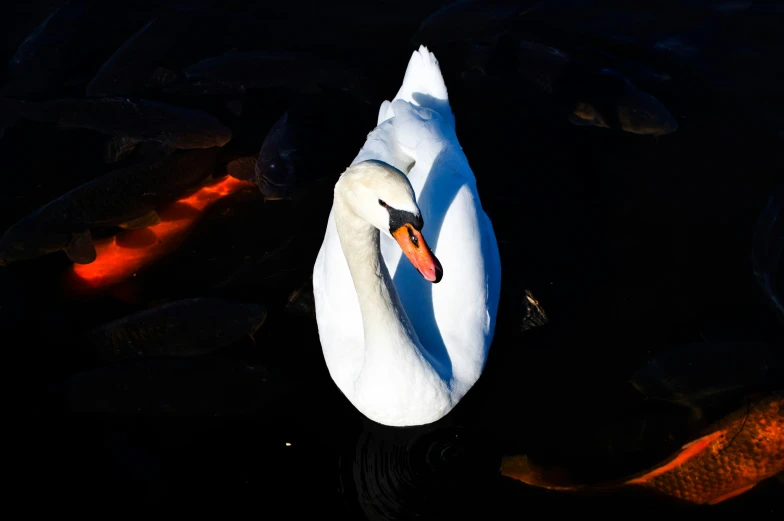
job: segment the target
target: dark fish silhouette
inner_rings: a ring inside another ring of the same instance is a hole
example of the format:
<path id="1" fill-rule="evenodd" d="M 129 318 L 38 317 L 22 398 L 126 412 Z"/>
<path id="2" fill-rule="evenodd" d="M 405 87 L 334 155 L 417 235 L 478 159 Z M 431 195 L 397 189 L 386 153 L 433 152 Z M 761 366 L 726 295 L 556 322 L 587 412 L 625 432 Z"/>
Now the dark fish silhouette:
<path id="1" fill-rule="evenodd" d="M 577 57 L 580 61 L 595 64 L 597 69 L 606 68 L 620 72 L 640 88 L 647 87 L 658 89 L 668 88 L 673 81 L 673 77 L 665 66 L 654 63 L 650 63 L 642 56 L 634 59 L 613 54 L 604 50 L 600 46 L 596 47 L 585 43 L 569 42 L 569 53 Z"/>
<path id="2" fill-rule="evenodd" d="M 196 186 L 213 174 L 220 149 L 215 148 L 187 151 L 114 171 L 82 185 L 40 208 L 11 226 L 0 239 L 0 265 L 34 258 L 62 250 L 76 263 L 87 264 L 95 260 L 96 253 L 91 234 L 92 229 L 120 226 L 134 228 L 152 225 L 160 220 L 155 210 L 157 206 L 180 196 L 188 189 Z"/>
<path id="3" fill-rule="evenodd" d="M 267 315 L 266 307 L 260 305 L 214 298 L 195 298 L 167 303 L 151 309 L 145 310 L 95 328 L 87 334 L 88 341 L 102 360 L 110 362 L 123 359 L 162 356 L 195 356 L 205 354 L 229 345 L 245 337 L 252 336 L 263 324 Z"/>
<path id="4" fill-rule="evenodd" d="M 666 135 L 678 129 L 678 123 L 663 104 L 652 95 L 637 88 L 627 77 L 616 71 L 606 68 L 598 69 L 556 48 L 508 35 L 500 39 L 494 47 L 481 50 L 471 59 L 473 68 L 480 69 L 481 74 L 491 77 L 498 75 L 499 81 L 514 81 L 521 87 L 548 102 L 574 125 L 619 129 L 631 133 L 649 135 Z"/>
<path id="5" fill-rule="evenodd" d="M 296 236 L 291 236 L 282 243 L 258 256 L 248 256 L 233 273 L 222 281 L 213 286 L 213 290 L 220 292 L 229 292 L 250 287 L 264 288 L 265 294 L 278 290 L 285 291 L 286 298 L 291 295 L 291 288 L 300 283 L 302 276 L 307 274 L 308 264 L 306 260 L 310 258 L 312 249 L 306 237 Z"/>
<path id="6" fill-rule="evenodd" d="M 65 410 L 71 414 L 134 416 L 197 416 L 206 418 L 248 416 L 268 413 L 295 388 L 289 379 L 276 376 L 262 367 L 223 357 L 206 356 L 179 358 L 155 358 L 129 361 L 73 375 L 66 383 L 65 396 Z"/>
<path id="7" fill-rule="evenodd" d="M 122 157 L 139 142 L 152 141 L 173 149 L 198 149 L 224 146 L 232 138 L 231 130 L 210 114 L 198 110 L 184 108 L 164 103 L 133 98 L 64 99 L 51 101 L 29 102 L 7 98 L 0 100 L 0 127 L 11 126 L 18 118 L 42 122 L 51 122 L 63 127 L 92 129 L 116 137 L 110 144 L 107 160 L 112 161 Z"/>
<path id="8" fill-rule="evenodd" d="M 139 17 L 148 18 L 144 8 L 127 10 L 119 17 L 114 6 L 98 2 L 68 1 L 54 9 L 19 46 L 8 65 L 7 81 L 0 91 L 0 96 L 17 97 L 50 97 L 62 95 L 61 91 L 70 80 L 87 72 L 92 65 L 99 63 L 120 44 L 126 33 Z"/>
<path id="9" fill-rule="evenodd" d="M 758 284 L 771 306 L 779 321 L 784 325 L 784 299 L 778 287 L 780 283 L 778 275 L 782 268 L 782 253 L 784 253 L 784 182 L 775 189 L 759 216 L 754 231 L 752 242 L 752 268 Z"/>
<path id="10" fill-rule="evenodd" d="M 190 84 L 183 87 L 174 86 L 166 90 L 176 93 L 184 89 L 209 94 L 232 94 L 250 89 L 259 89 L 283 87 L 309 92 L 317 91 L 324 86 L 353 94 L 363 101 L 370 103 L 372 100 L 366 78 L 361 72 L 343 64 L 318 58 L 307 53 L 279 51 L 246 51 L 242 52 L 229 52 L 223 55 L 205 59 L 186 68 L 184 73 Z"/>
<path id="11" fill-rule="evenodd" d="M 335 109 L 335 103 L 326 97 L 317 96 L 310 98 L 303 98 L 288 108 L 268 131 L 259 152 L 255 167 L 255 181 L 266 200 L 277 200 L 282 199 L 301 200 L 307 198 L 312 192 L 333 184 L 333 180 L 326 174 L 321 163 L 325 156 L 331 155 L 331 148 L 337 147 L 337 136 L 325 134 L 325 129 L 333 118 L 340 117 L 339 109 Z"/>
<path id="12" fill-rule="evenodd" d="M 594 484 L 572 483 L 564 469 L 544 469 L 535 464 L 526 456 L 505 456 L 501 465 L 501 474 L 530 485 L 556 490 L 585 492 L 640 488 L 694 504 L 716 504 L 744 493 L 760 482 L 784 471 L 784 391 L 780 390 L 750 402 L 707 428 L 700 436 L 685 444 L 680 451 L 658 465 L 637 474 L 612 481 Z"/>
<path id="13" fill-rule="evenodd" d="M 444 44 L 463 40 L 476 41 L 477 37 L 493 35 L 508 22 L 522 16 L 535 9 L 541 2 L 533 0 L 526 1 L 504 0 L 458 0 L 437 10 L 427 17 L 421 24 L 418 32 L 412 40 L 417 45 L 433 45 Z"/>
<path id="14" fill-rule="evenodd" d="M 755 342 L 732 342 L 720 344 L 698 343 L 685 345 L 679 348 L 659 355 L 651 360 L 634 374 L 630 381 L 634 388 L 649 399 L 673 403 L 698 411 L 712 402 L 725 402 L 733 395 L 744 395 L 752 392 L 771 391 L 782 381 L 784 367 L 779 352 L 771 345 Z"/>
<path id="15" fill-rule="evenodd" d="M 86 95 L 90 97 L 104 97 L 128 95 L 132 95 L 144 90 L 149 86 L 165 86 L 176 80 L 176 74 L 159 67 L 156 61 L 160 59 L 161 55 L 166 49 L 165 44 L 172 42 L 172 31 L 168 29 L 162 29 L 162 23 L 170 21 L 156 17 L 145 25 L 124 44 L 105 62 L 96 75 L 86 87 Z"/>
<path id="16" fill-rule="evenodd" d="M 247 19 L 238 14 L 230 13 L 222 10 L 196 7 L 175 7 L 163 11 L 149 21 L 134 34 L 103 64 L 86 89 L 86 95 L 91 97 L 133 95 L 153 89 L 158 89 L 172 84 L 178 77 L 172 69 L 206 55 L 218 51 L 229 31 L 233 31 Z M 244 25 L 251 25 L 252 19 Z"/>
<path id="17" fill-rule="evenodd" d="M 33 31 L 21 44 L 8 65 L 8 80 L 0 92 L 7 96 L 18 96 L 44 94 L 52 89 L 54 84 L 64 81 L 64 64 L 60 55 L 62 51 L 61 44 L 67 44 L 73 24 L 78 24 L 86 10 L 86 5 L 67 4 L 56 8 Z"/>
<path id="18" fill-rule="evenodd" d="M 255 175 L 257 158 L 256 154 L 251 156 L 244 156 L 233 159 L 227 163 L 227 173 L 237 179 L 246 181 L 255 182 Z"/>
<path id="19" fill-rule="evenodd" d="M 302 144 L 301 131 L 297 122 L 289 120 L 289 112 L 284 112 L 268 132 L 263 143 L 257 160 L 255 164 L 255 182 L 266 199 L 270 200 L 285 199 L 294 191 L 297 179 L 297 171 L 301 163 L 300 157 Z"/>

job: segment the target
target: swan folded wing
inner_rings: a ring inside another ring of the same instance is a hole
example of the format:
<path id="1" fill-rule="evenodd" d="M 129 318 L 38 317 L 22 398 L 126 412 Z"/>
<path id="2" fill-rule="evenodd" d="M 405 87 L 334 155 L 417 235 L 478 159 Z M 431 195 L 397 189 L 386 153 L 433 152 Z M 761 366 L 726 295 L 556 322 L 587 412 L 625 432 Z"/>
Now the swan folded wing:
<path id="1" fill-rule="evenodd" d="M 379 117 L 378 115 L 377 125 L 380 125 L 390 119 L 394 116 L 394 114 L 391 108 L 391 101 L 385 100 L 381 105 L 379 111 Z"/>
<path id="2" fill-rule="evenodd" d="M 392 123 L 391 121 L 377 126 L 369 133 L 365 142 L 355 158 L 351 163 L 351 166 L 367 160 L 377 160 L 382 161 L 394 166 L 396 161 L 395 154 L 396 149 Z"/>
<path id="3" fill-rule="evenodd" d="M 352 166 L 363 161 L 372 160 L 379 160 L 391 165 L 405 173 L 408 174 L 414 162 L 411 156 L 404 152 L 399 145 L 398 136 L 394 127 L 393 120 L 388 120 L 378 125 L 374 130 L 369 133 L 365 143 L 351 164 Z"/>
<path id="4" fill-rule="evenodd" d="M 401 151 L 416 160 L 415 169 L 426 177 L 435 173 L 439 173 L 446 170 L 431 168 L 437 157 L 446 160 L 445 156 L 450 156 L 450 160 L 458 160 L 466 163 L 449 169 L 449 172 L 470 179 L 474 178 L 456 135 L 454 127 L 450 126 L 438 111 L 425 107 L 418 106 L 402 100 L 397 100 L 392 103 L 394 134 Z"/>
<path id="5" fill-rule="evenodd" d="M 435 253 L 444 266 L 444 277 L 439 284 L 433 286 L 433 305 L 437 325 L 452 363 L 454 381 L 469 387 L 478 379 L 484 367 L 494 332 L 496 315 L 500 293 L 500 260 L 496 241 L 491 228 L 487 229 L 488 221 L 480 205 L 478 195 L 469 185 L 462 185 L 446 212 L 439 235 Z"/>
<path id="6" fill-rule="evenodd" d="M 398 100 L 391 105 L 395 113 L 394 118 L 384 124 L 391 122 L 393 126 L 391 133 L 396 139 L 395 143 L 399 148 L 398 157 L 410 155 L 417 161 L 408 176 L 425 222 L 425 234 L 434 245 L 438 242 L 438 236 L 432 236 L 435 222 L 441 222 L 460 187 L 464 186 L 476 193 L 476 180 L 454 132 L 453 128 L 445 126 L 443 120 L 439 114 L 431 109 L 416 106 L 404 101 Z M 400 265 L 406 263 L 399 246 L 393 239 L 382 234 L 380 242 L 381 252 L 391 276 L 395 277 Z M 472 215 L 476 213 L 472 207 L 470 211 Z M 437 228 L 442 229 L 440 223 Z"/>

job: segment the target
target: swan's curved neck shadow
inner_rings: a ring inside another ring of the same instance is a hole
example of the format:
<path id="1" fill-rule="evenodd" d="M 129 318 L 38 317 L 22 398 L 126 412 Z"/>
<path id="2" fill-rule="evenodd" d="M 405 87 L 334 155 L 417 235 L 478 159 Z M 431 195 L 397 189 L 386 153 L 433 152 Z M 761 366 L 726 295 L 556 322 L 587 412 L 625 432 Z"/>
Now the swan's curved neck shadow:
<path id="1" fill-rule="evenodd" d="M 393 280 L 404 308 L 423 346 L 433 358 L 439 362 L 440 367 L 436 368 L 444 381 L 451 382 L 453 377 L 452 363 L 447 349 L 435 317 L 433 298 L 433 283 L 426 280 L 421 275 L 405 257 L 401 256 Z M 439 237 L 445 216 L 459 190 L 466 182 L 460 176 L 450 175 L 444 170 L 449 168 L 450 157 L 454 152 L 448 147 L 441 151 L 435 159 L 417 202 L 426 218 L 423 230 L 423 234 L 428 244 L 436 254 Z M 449 110 L 447 100 L 439 100 L 430 96 L 415 93 L 414 97 L 420 105 L 440 112 Z M 450 266 L 440 259 L 446 276 Z"/>

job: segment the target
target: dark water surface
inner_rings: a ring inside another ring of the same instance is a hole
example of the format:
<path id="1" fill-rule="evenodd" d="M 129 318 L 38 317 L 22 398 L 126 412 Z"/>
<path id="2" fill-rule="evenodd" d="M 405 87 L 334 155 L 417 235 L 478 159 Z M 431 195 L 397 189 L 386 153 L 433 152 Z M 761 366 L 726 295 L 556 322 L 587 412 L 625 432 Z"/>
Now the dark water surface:
<path id="1" fill-rule="evenodd" d="M 631 375 L 653 356 L 688 343 L 763 342 L 782 347 L 784 333 L 754 279 L 749 259 L 755 220 L 784 173 L 782 106 L 782 7 L 775 2 L 735 12 L 729 2 L 667 2 L 634 13 L 615 2 L 574 2 L 517 21 L 520 29 L 545 44 L 570 49 L 587 46 L 666 71 L 671 79 L 658 85 L 638 81 L 666 105 L 680 125 L 675 133 L 659 137 L 571 125 L 513 86 L 479 87 L 463 81 L 465 42 L 429 46 L 441 63 L 460 141 L 476 176 L 484 209 L 492 220 L 502 257 L 502 291 L 495 338 L 483 376 L 453 412 L 429 427 L 387 428 L 364 419 L 335 387 L 324 364 L 315 319 L 305 308 L 287 304 L 293 291 L 307 286 L 332 202 L 332 187 L 374 127 L 380 103 L 395 96 L 414 46 L 410 38 L 441 1 L 398 2 L 257 2 L 194 2 L 258 21 L 258 27 L 201 28 L 166 65 L 174 70 L 229 50 L 271 49 L 308 51 L 352 65 L 369 77 L 369 104 L 346 92 L 298 93 L 285 88 L 251 90 L 244 94 L 204 96 L 162 92 L 149 98 L 207 110 L 232 127 L 234 141 L 256 154 L 266 133 L 285 110 L 305 95 L 315 104 L 305 167 L 313 177 L 329 177 L 302 200 L 265 202 L 252 189 L 218 200 L 179 249 L 110 292 L 89 298 L 77 296 L 63 278 L 72 265 L 62 252 L 0 268 L 0 319 L 8 378 L 6 428 L 14 496 L 29 505 L 123 508 L 147 502 L 188 509 L 205 506 L 236 507 L 273 519 L 310 515 L 348 519 L 503 519 L 536 514 L 671 512 L 685 508 L 661 499 L 620 494 L 584 497 L 529 487 L 498 473 L 503 454 L 526 453 L 553 464 L 568 464 L 590 480 L 608 479 L 648 468 L 691 439 L 681 411 L 648 403 L 627 384 Z M 81 332 L 161 302 L 211 295 L 266 305 L 269 316 L 255 336 L 203 357 L 164 361 L 145 369 L 144 362 L 117 363 L 111 373 L 69 379 L 70 375 L 102 367 L 79 341 Z M 55 125 L 20 121 L 0 141 L 0 225 L 3 229 L 50 200 L 114 167 L 101 163 L 104 136 L 88 130 L 59 129 Z M 78 96 L 112 52 L 157 13 L 154 2 L 113 5 L 111 10 L 62 32 L 58 73 L 41 99 Z M 780 514 L 783 485 L 773 478 L 736 498 L 708 508 L 714 513 Z M 58 2 L 26 2 L 0 22 L 6 36 L 5 61 Z M 522 332 L 526 289 L 540 301 L 549 323 Z M 647 52 L 656 42 L 679 36 L 690 41 L 688 56 Z M 241 98 L 242 116 L 233 119 L 225 103 Z M 262 263 L 251 263 L 284 244 L 283 252 Z M 239 271 L 233 283 L 215 289 Z"/>

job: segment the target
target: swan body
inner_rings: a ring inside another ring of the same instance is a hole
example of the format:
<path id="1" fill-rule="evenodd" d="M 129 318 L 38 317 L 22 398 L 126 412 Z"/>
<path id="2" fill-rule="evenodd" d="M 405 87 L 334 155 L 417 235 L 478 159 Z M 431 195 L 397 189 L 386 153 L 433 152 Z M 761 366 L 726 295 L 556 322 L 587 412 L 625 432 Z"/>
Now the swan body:
<path id="1" fill-rule="evenodd" d="M 367 418 L 390 427 L 430 424 L 448 414 L 481 376 L 493 337 L 500 292 L 500 258 L 492 224 L 481 206 L 475 178 L 457 138 L 454 119 L 439 66 L 433 54 L 423 46 L 412 54 L 401 88 L 393 100 L 382 103 L 377 125 L 352 163 L 338 180 L 323 242 L 314 266 L 313 282 L 318 328 L 324 358 L 332 379 L 347 398 Z"/>

